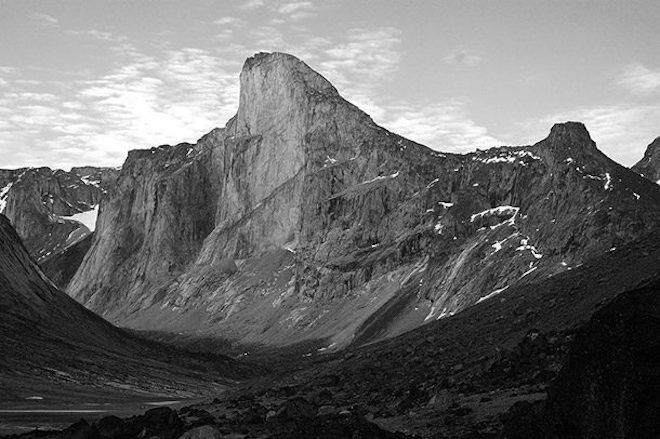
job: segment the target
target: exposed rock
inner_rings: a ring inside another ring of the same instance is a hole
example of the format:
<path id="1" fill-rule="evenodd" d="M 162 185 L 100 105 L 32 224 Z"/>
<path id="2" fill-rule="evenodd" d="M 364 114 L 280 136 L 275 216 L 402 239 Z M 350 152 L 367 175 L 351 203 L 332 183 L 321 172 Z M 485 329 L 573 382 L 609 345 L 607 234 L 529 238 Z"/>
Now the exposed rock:
<path id="1" fill-rule="evenodd" d="M 643 158 L 632 167 L 631 169 L 648 179 L 660 185 L 660 137 L 657 137 L 652 143 L 648 145 Z"/>
<path id="2" fill-rule="evenodd" d="M 180 439 L 221 439 L 225 437 L 216 427 L 209 425 L 202 425 L 204 426 L 197 427 L 187 431 L 182 435 L 181 434 Z"/>
<path id="3" fill-rule="evenodd" d="M 40 395 L 49 394 L 55 387 L 57 394 L 80 391 L 89 387 L 98 393 L 100 389 L 116 390 L 118 382 L 126 395 L 162 394 L 164 385 L 172 395 L 190 396 L 195 394 L 205 395 L 225 388 L 219 381 L 224 376 L 235 376 L 234 361 L 220 357 L 202 357 L 141 339 L 108 323 L 57 289 L 29 254 L 7 218 L 0 214 L 0 353 L 0 380 L 5 401 L 24 400 L 24 395 L 37 389 Z"/>
<path id="4" fill-rule="evenodd" d="M 660 398 L 657 390 L 660 384 L 660 283 L 657 279 L 644 287 L 624 293 L 596 313 L 593 317 L 577 334 L 564 367 L 548 392 L 548 400 L 543 403 L 519 405 L 512 409 L 506 422 L 503 437 L 510 438 L 529 437 L 529 431 L 544 432 L 537 437 L 588 438 L 655 438 L 660 432 Z"/>
<path id="5" fill-rule="evenodd" d="M 42 167 L 11 170 L 0 170 L 0 213 L 4 213 L 10 220 L 32 256 L 40 263 L 50 262 L 51 267 L 62 252 L 78 244 L 90 234 L 100 201 L 106 192 L 114 183 L 118 174 L 117 169 L 88 167 L 82 168 L 73 168 L 71 172 Z M 82 259 L 69 257 L 65 268 L 70 272 L 58 275 L 57 285 L 64 288 Z M 78 246 L 78 253 L 83 246 Z"/>
<path id="6" fill-rule="evenodd" d="M 508 288 L 532 282 L 572 268 L 591 258 L 643 235 L 660 220 L 660 191 L 657 186 L 611 161 L 598 150 L 582 123 L 555 124 L 548 138 L 532 146 L 494 148 L 465 155 L 439 153 L 380 128 L 364 113 L 341 97 L 331 84 L 301 61 L 287 54 L 260 54 L 247 60 L 240 75 L 241 91 L 237 115 L 193 145 L 185 144 L 130 152 L 114 192 L 103 206 L 91 249 L 67 291 L 90 308 L 122 324 L 136 328 L 222 335 L 235 341 L 265 345 L 290 344 L 306 340 L 329 340 L 318 349 L 333 350 L 352 342 L 359 344 L 398 334 L 430 321 L 444 318 L 478 302 L 493 299 Z"/>

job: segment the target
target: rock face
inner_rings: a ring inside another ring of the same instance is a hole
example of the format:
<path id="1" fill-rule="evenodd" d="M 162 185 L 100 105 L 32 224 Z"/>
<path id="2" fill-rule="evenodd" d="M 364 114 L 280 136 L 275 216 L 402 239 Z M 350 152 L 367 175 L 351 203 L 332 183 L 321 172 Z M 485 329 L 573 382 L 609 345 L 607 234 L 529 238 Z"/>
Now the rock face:
<path id="1" fill-rule="evenodd" d="M 67 292 L 87 306 L 121 324 L 138 328 L 218 334 L 237 341 L 265 344 L 287 344 L 309 339 L 322 340 L 321 349 L 333 349 L 351 342 L 364 343 L 401 332 L 453 314 L 479 301 L 490 300 L 508 287 L 539 281 L 640 236 L 660 220 L 660 188 L 602 155 L 581 123 L 555 124 L 547 138 L 532 146 L 504 147 L 463 155 L 440 153 L 385 130 L 341 96 L 329 82 L 290 54 L 259 54 L 247 60 L 240 76 L 241 90 L 238 114 L 194 145 L 183 144 L 130 152 L 119 177 L 117 187 L 103 204 L 92 246 Z"/>
<path id="2" fill-rule="evenodd" d="M 93 229 L 99 202 L 109 187 L 113 185 L 119 171 L 115 169 L 86 167 L 82 168 L 74 168 L 69 172 L 42 167 L 0 171 L 0 213 L 4 213 L 10 220 L 32 256 L 40 263 L 55 259 L 59 253 L 84 239 Z M 58 285 L 66 287 L 66 282 Z"/>
<path id="3" fill-rule="evenodd" d="M 84 392 L 120 392 L 126 395 L 165 395 L 182 396 L 201 395 L 217 392 L 224 388 L 219 381 L 222 375 L 233 377 L 238 369 L 231 360 L 218 357 L 214 360 L 201 360 L 193 355 L 143 340 L 110 324 L 72 299 L 53 285 L 24 247 L 18 235 L 4 215 L 0 215 L 0 353 L 0 384 L 3 401 L 23 401 L 38 388 L 38 395 Z"/>
<path id="4" fill-rule="evenodd" d="M 660 185 L 660 137 L 658 137 L 650 144 L 648 146 L 643 158 L 631 168 L 634 171 L 654 182 Z"/>
<path id="5" fill-rule="evenodd" d="M 572 348 L 567 362 L 557 380 L 550 389 L 547 407 L 550 418 L 556 420 L 555 429 L 562 437 L 599 438 L 606 437 L 629 438 L 653 438 L 660 432 L 660 397 L 657 391 L 660 385 L 660 282 L 656 281 L 645 287 L 625 293 L 595 315 L 589 323 L 582 328 Z"/>
<path id="6" fill-rule="evenodd" d="M 660 385 L 660 325 L 660 280 L 656 279 L 639 288 L 621 294 L 594 315 L 578 332 L 563 368 L 557 378 L 548 389 L 548 400 L 531 406 L 525 405 L 515 407 L 509 420 L 505 426 L 503 437 L 510 439 L 528 437 L 594 438 L 656 438 L 660 430 L 660 418 L 658 414 L 660 403 L 657 390 Z"/>

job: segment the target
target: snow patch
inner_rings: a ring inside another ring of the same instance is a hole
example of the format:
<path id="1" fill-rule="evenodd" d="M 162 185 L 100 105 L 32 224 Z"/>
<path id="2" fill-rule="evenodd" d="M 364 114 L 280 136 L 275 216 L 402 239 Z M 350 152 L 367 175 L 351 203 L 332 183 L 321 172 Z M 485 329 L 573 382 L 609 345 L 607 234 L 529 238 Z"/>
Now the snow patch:
<path id="1" fill-rule="evenodd" d="M 455 203 L 445 202 L 441 202 L 443 201 L 437 203 L 442 206 L 442 207 L 446 209 L 451 208 L 454 204 Z"/>
<path id="2" fill-rule="evenodd" d="M 399 173 L 399 171 L 396 172 L 387 176 L 378 176 L 370 180 L 365 181 L 360 184 L 366 184 L 381 180 L 394 178 L 398 177 Z"/>
<path id="3" fill-rule="evenodd" d="M 476 303 L 479 303 L 497 295 L 502 292 L 506 290 L 510 286 L 506 286 L 506 287 L 499 289 L 497 289 L 486 295 L 478 299 Z"/>
<path id="4" fill-rule="evenodd" d="M 523 273 L 521 277 L 520 277 L 521 279 L 531 273 L 535 271 L 538 267 L 539 266 L 535 266 Z"/>
<path id="5" fill-rule="evenodd" d="M 86 176 L 81 176 L 80 179 L 87 185 L 96 186 L 94 187 L 99 187 L 100 181 L 99 179 L 95 179 L 90 175 L 84 175 Z"/>
<path id="6" fill-rule="evenodd" d="M 480 218 L 487 217 L 495 215 L 501 215 L 510 214 L 515 217 L 519 211 L 519 207 L 510 206 L 505 204 L 504 206 L 500 206 L 485 210 L 481 212 L 471 215 L 470 222 L 474 222 L 475 220 Z"/>
<path id="7" fill-rule="evenodd" d="M 0 213 L 3 213 L 6 207 L 7 201 L 8 193 L 11 188 L 13 184 L 13 182 L 11 182 L 1 189 L 0 190 Z"/>
<path id="8" fill-rule="evenodd" d="M 521 239 L 520 243 L 521 245 L 515 249 L 517 250 L 515 251 L 520 251 L 529 250 L 536 259 L 539 259 L 543 257 L 534 246 L 528 244 L 529 240 L 529 238 L 525 238 L 527 239 Z"/>
<path id="9" fill-rule="evenodd" d="M 610 174 L 606 172 L 605 175 L 605 179 L 604 189 L 606 190 L 610 190 L 612 186 L 611 185 L 612 180 Z"/>
<path id="10" fill-rule="evenodd" d="M 80 223 L 86 226 L 92 233 L 95 229 L 99 206 L 95 205 L 91 210 L 79 213 L 69 216 L 60 216 L 61 219 L 68 220 L 72 220 Z"/>

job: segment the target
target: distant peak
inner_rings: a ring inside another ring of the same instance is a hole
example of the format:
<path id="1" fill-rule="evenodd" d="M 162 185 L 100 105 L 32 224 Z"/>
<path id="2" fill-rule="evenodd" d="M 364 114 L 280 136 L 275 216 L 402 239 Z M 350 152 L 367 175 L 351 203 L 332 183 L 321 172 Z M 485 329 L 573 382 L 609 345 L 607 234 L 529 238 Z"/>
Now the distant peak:
<path id="1" fill-rule="evenodd" d="M 247 85 L 243 82 L 249 77 L 255 78 L 255 76 L 263 80 L 263 85 L 268 87 L 289 86 L 304 86 L 319 91 L 336 91 L 330 82 L 321 75 L 295 56 L 286 53 L 278 52 L 260 52 L 246 59 L 241 72 L 241 86 Z"/>
<path id="2" fill-rule="evenodd" d="M 596 145 L 591 138 L 587 129 L 582 122 L 570 122 L 558 123 L 551 128 L 550 133 L 547 138 L 538 143 L 540 145 L 557 153 L 561 153 L 560 156 L 570 153 L 585 152 L 592 152 L 597 151 Z"/>
<path id="3" fill-rule="evenodd" d="M 591 142 L 592 140 L 586 127 L 583 123 L 579 122 L 568 121 L 563 123 L 557 123 L 552 127 L 548 138 L 565 142 L 565 141 L 576 142 Z"/>

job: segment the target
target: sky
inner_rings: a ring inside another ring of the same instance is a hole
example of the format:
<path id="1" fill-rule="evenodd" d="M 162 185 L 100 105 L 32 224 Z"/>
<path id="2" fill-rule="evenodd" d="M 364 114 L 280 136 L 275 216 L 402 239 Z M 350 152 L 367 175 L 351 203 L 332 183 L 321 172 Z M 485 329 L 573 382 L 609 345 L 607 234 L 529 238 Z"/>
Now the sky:
<path id="1" fill-rule="evenodd" d="M 546 137 L 552 124 L 569 120 L 583 121 L 601 150 L 626 167 L 640 160 L 647 145 L 660 134 L 660 1 L 447 0 L 369 1 L 349 0 L 137 1 L 63 0 L 0 0 L 0 168 L 47 166 L 66 169 L 76 165 L 121 166 L 128 150 L 194 141 L 235 114 L 238 104 L 238 75 L 245 59 L 258 51 L 283 51 L 297 56 L 331 81 L 344 97 L 358 106 L 384 127 L 440 151 L 467 152 L 494 146 L 532 144 Z"/>

